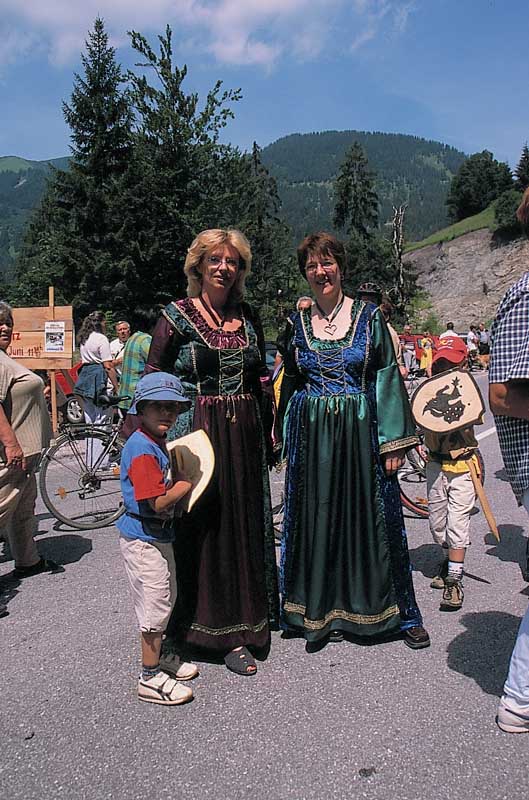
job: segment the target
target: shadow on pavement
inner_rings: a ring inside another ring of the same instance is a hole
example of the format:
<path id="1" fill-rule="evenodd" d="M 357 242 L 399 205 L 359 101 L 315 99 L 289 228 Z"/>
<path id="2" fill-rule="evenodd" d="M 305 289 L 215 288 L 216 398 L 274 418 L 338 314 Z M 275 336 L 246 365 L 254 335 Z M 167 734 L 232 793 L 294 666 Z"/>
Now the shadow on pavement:
<path id="1" fill-rule="evenodd" d="M 488 694 L 501 696 L 504 682 L 506 677 L 510 658 L 521 619 L 513 615 L 503 612 L 490 611 L 464 614 L 459 621 L 467 629 L 448 644 L 447 652 L 447 664 L 450 669 L 472 679 Z"/>
<path id="2" fill-rule="evenodd" d="M 64 534 L 60 536 L 49 536 L 45 539 L 39 540 L 39 551 L 42 556 L 57 562 L 62 565 L 74 563 L 80 560 L 84 556 L 92 551 L 92 539 L 76 534 Z"/>
<path id="3" fill-rule="evenodd" d="M 432 542 L 431 544 L 424 544 L 414 549 L 409 550 L 411 564 L 414 572 L 421 572 L 426 578 L 432 578 L 437 574 L 439 565 L 443 559 L 443 553 L 440 546 Z"/>
<path id="4" fill-rule="evenodd" d="M 505 468 L 501 468 L 494 473 L 494 477 L 500 480 L 505 482 L 509 482 L 509 481 Z"/>
<path id="5" fill-rule="evenodd" d="M 511 562 L 519 565 L 523 576 L 527 580 L 527 574 L 529 571 L 529 540 L 525 537 L 524 528 L 518 525 L 506 524 L 498 525 L 500 536 L 500 543 L 489 533 L 485 538 L 484 543 L 494 545 L 486 553 L 499 559 L 504 562 Z"/>

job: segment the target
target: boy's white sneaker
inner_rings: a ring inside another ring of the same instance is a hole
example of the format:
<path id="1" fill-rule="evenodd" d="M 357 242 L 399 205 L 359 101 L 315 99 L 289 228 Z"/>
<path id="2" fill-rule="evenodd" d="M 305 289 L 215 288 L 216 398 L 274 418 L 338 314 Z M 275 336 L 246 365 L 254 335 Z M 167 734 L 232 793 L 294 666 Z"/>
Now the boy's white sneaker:
<path id="1" fill-rule="evenodd" d="M 502 731 L 510 733 L 520 733 L 529 732 L 529 716 L 517 713 L 506 706 L 505 701 L 501 698 L 496 719 L 498 726 Z"/>
<path id="2" fill-rule="evenodd" d="M 185 703 L 189 701 L 193 698 L 193 692 L 189 687 L 183 686 L 165 672 L 161 671 L 147 680 L 140 676 L 138 683 L 138 698 L 143 701 L 157 704 L 168 705 L 177 705 Z"/>
<path id="3" fill-rule="evenodd" d="M 180 657 L 175 653 L 169 653 L 160 657 L 160 665 L 161 669 L 173 676 L 178 680 L 183 681 L 191 680 L 199 675 L 199 671 L 196 665 L 189 662 L 181 661 Z"/>

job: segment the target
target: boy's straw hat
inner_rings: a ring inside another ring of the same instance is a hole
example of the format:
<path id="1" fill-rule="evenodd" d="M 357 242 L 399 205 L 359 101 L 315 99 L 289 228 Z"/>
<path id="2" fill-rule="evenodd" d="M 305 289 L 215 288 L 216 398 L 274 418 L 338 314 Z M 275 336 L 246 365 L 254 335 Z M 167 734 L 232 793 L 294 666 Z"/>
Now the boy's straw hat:
<path id="1" fill-rule="evenodd" d="M 207 487 L 213 475 L 215 464 L 215 455 L 209 438 L 205 431 L 201 429 L 167 443 L 167 449 L 170 456 L 172 473 L 181 472 L 193 483 L 192 488 L 180 502 L 179 507 L 186 512 L 190 511 Z"/>

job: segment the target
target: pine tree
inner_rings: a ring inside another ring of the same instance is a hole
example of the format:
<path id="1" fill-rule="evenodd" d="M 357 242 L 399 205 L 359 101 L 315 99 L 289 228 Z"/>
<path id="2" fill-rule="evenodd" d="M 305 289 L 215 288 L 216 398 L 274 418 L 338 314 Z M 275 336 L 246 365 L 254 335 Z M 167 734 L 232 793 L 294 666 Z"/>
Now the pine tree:
<path id="1" fill-rule="evenodd" d="M 335 203 L 333 221 L 334 226 L 338 229 L 345 229 L 349 235 L 355 234 L 365 238 L 378 226 L 378 199 L 375 188 L 375 176 L 369 169 L 368 161 L 362 147 L 355 141 L 344 158 L 334 185 Z"/>
<path id="2" fill-rule="evenodd" d="M 34 302 L 46 302 L 48 284 L 56 285 L 58 301 L 72 302 L 79 317 L 98 307 L 106 308 L 111 300 L 114 285 L 119 278 L 119 261 L 116 257 L 115 220 L 112 211 L 121 178 L 126 170 L 130 154 L 132 114 L 127 91 L 123 89 L 124 78 L 120 67 L 115 60 L 115 51 L 109 44 L 103 21 L 98 17 L 86 42 L 86 54 L 82 54 L 83 76 L 76 74 L 70 104 L 63 103 L 63 113 L 71 131 L 71 158 L 68 171 L 55 170 L 49 183 L 47 192 L 29 228 L 18 264 L 18 295 Z"/>
<path id="3" fill-rule="evenodd" d="M 515 187 L 519 190 L 523 192 L 529 187 L 529 149 L 526 141 L 523 147 L 520 159 L 514 173 L 516 179 L 515 183 Z"/>
<path id="4" fill-rule="evenodd" d="M 285 313 L 289 310 L 295 299 L 298 273 L 291 241 L 291 231 L 279 218 L 280 201 L 276 182 L 262 163 L 260 147 L 254 141 L 251 155 L 246 156 L 247 172 L 244 195 L 246 199 L 239 225 L 251 242 L 252 250 L 252 273 L 248 282 L 248 301 L 259 309 L 264 328 L 272 335 L 283 326 Z"/>
<path id="5" fill-rule="evenodd" d="M 360 284 L 366 281 L 374 281 L 386 290 L 392 287 L 396 280 L 395 269 L 390 242 L 381 237 L 377 229 L 378 223 L 378 199 L 375 187 L 375 175 L 370 171 L 367 158 L 361 146 L 356 141 L 348 151 L 342 164 L 334 185 L 335 201 L 333 223 L 337 229 L 345 229 L 349 236 L 346 244 L 347 260 L 347 269 L 344 288 L 354 293 Z"/>

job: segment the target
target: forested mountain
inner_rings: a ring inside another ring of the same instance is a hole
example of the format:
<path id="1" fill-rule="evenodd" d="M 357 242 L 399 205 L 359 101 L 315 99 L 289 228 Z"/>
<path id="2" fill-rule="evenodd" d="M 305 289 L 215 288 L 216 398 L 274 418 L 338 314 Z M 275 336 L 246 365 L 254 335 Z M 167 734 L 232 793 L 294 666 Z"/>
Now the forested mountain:
<path id="1" fill-rule="evenodd" d="M 370 168 L 376 173 L 376 186 L 380 203 L 380 225 L 391 219 L 393 204 L 408 203 L 405 234 L 408 240 L 419 240 L 447 224 L 446 199 L 452 177 L 465 159 L 465 154 L 444 144 L 407 135 L 350 131 L 328 131 L 319 133 L 295 134 L 282 138 L 262 150 L 262 161 L 277 180 L 282 207 L 280 214 L 292 229 L 293 237 L 297 243 L 309 230 L 332 229 L 333 183 L 347 149 L 356 141 L 365 149 Z M 0 158 L 0 275 L 9 276 L 13 267 L 15 253 L 19 251 L 28 218 L 42 196 L 51 167 L 66 168 L 68 158 L 39 162 L 10 156 Z"/>
<path id="2" fill-rule="evenodd" d="M 443 144 L 408 135 L 351 131 L 327 131 L 318 133 L 290 135 L 280 139 L 262 150 L 262 161 L 276 179 L 282 204 L 282 217 L 291 226 L 295 240 L 299 241 L 307 232 L 332 228 L 333 183 L 348 148 L 355 140 L 364 148 L 370 167 L 376 174 L 376 186 L 380 203 L 379 217 L 381 225 L 392 219 L 392 206 L 408 203 L 405 232 L 407 240 L 417 240 L 446 225 L 448 220 L 445 202 L 452 178 L 466 157 L 462 152 Z"/>
<path id="3" fill-rule="evenodd" d="M 0 276 L 4 276 L 8 281 L 12 271 L 15 253 L 19 250 L 29 216 L 40 200 L 44 192 L 48 176 L 53 166 L 63 168 L 67 166 L 68 158 L 61 158 L 50 161 L 32 161 L 14 156 L 0 157 Z"/>

